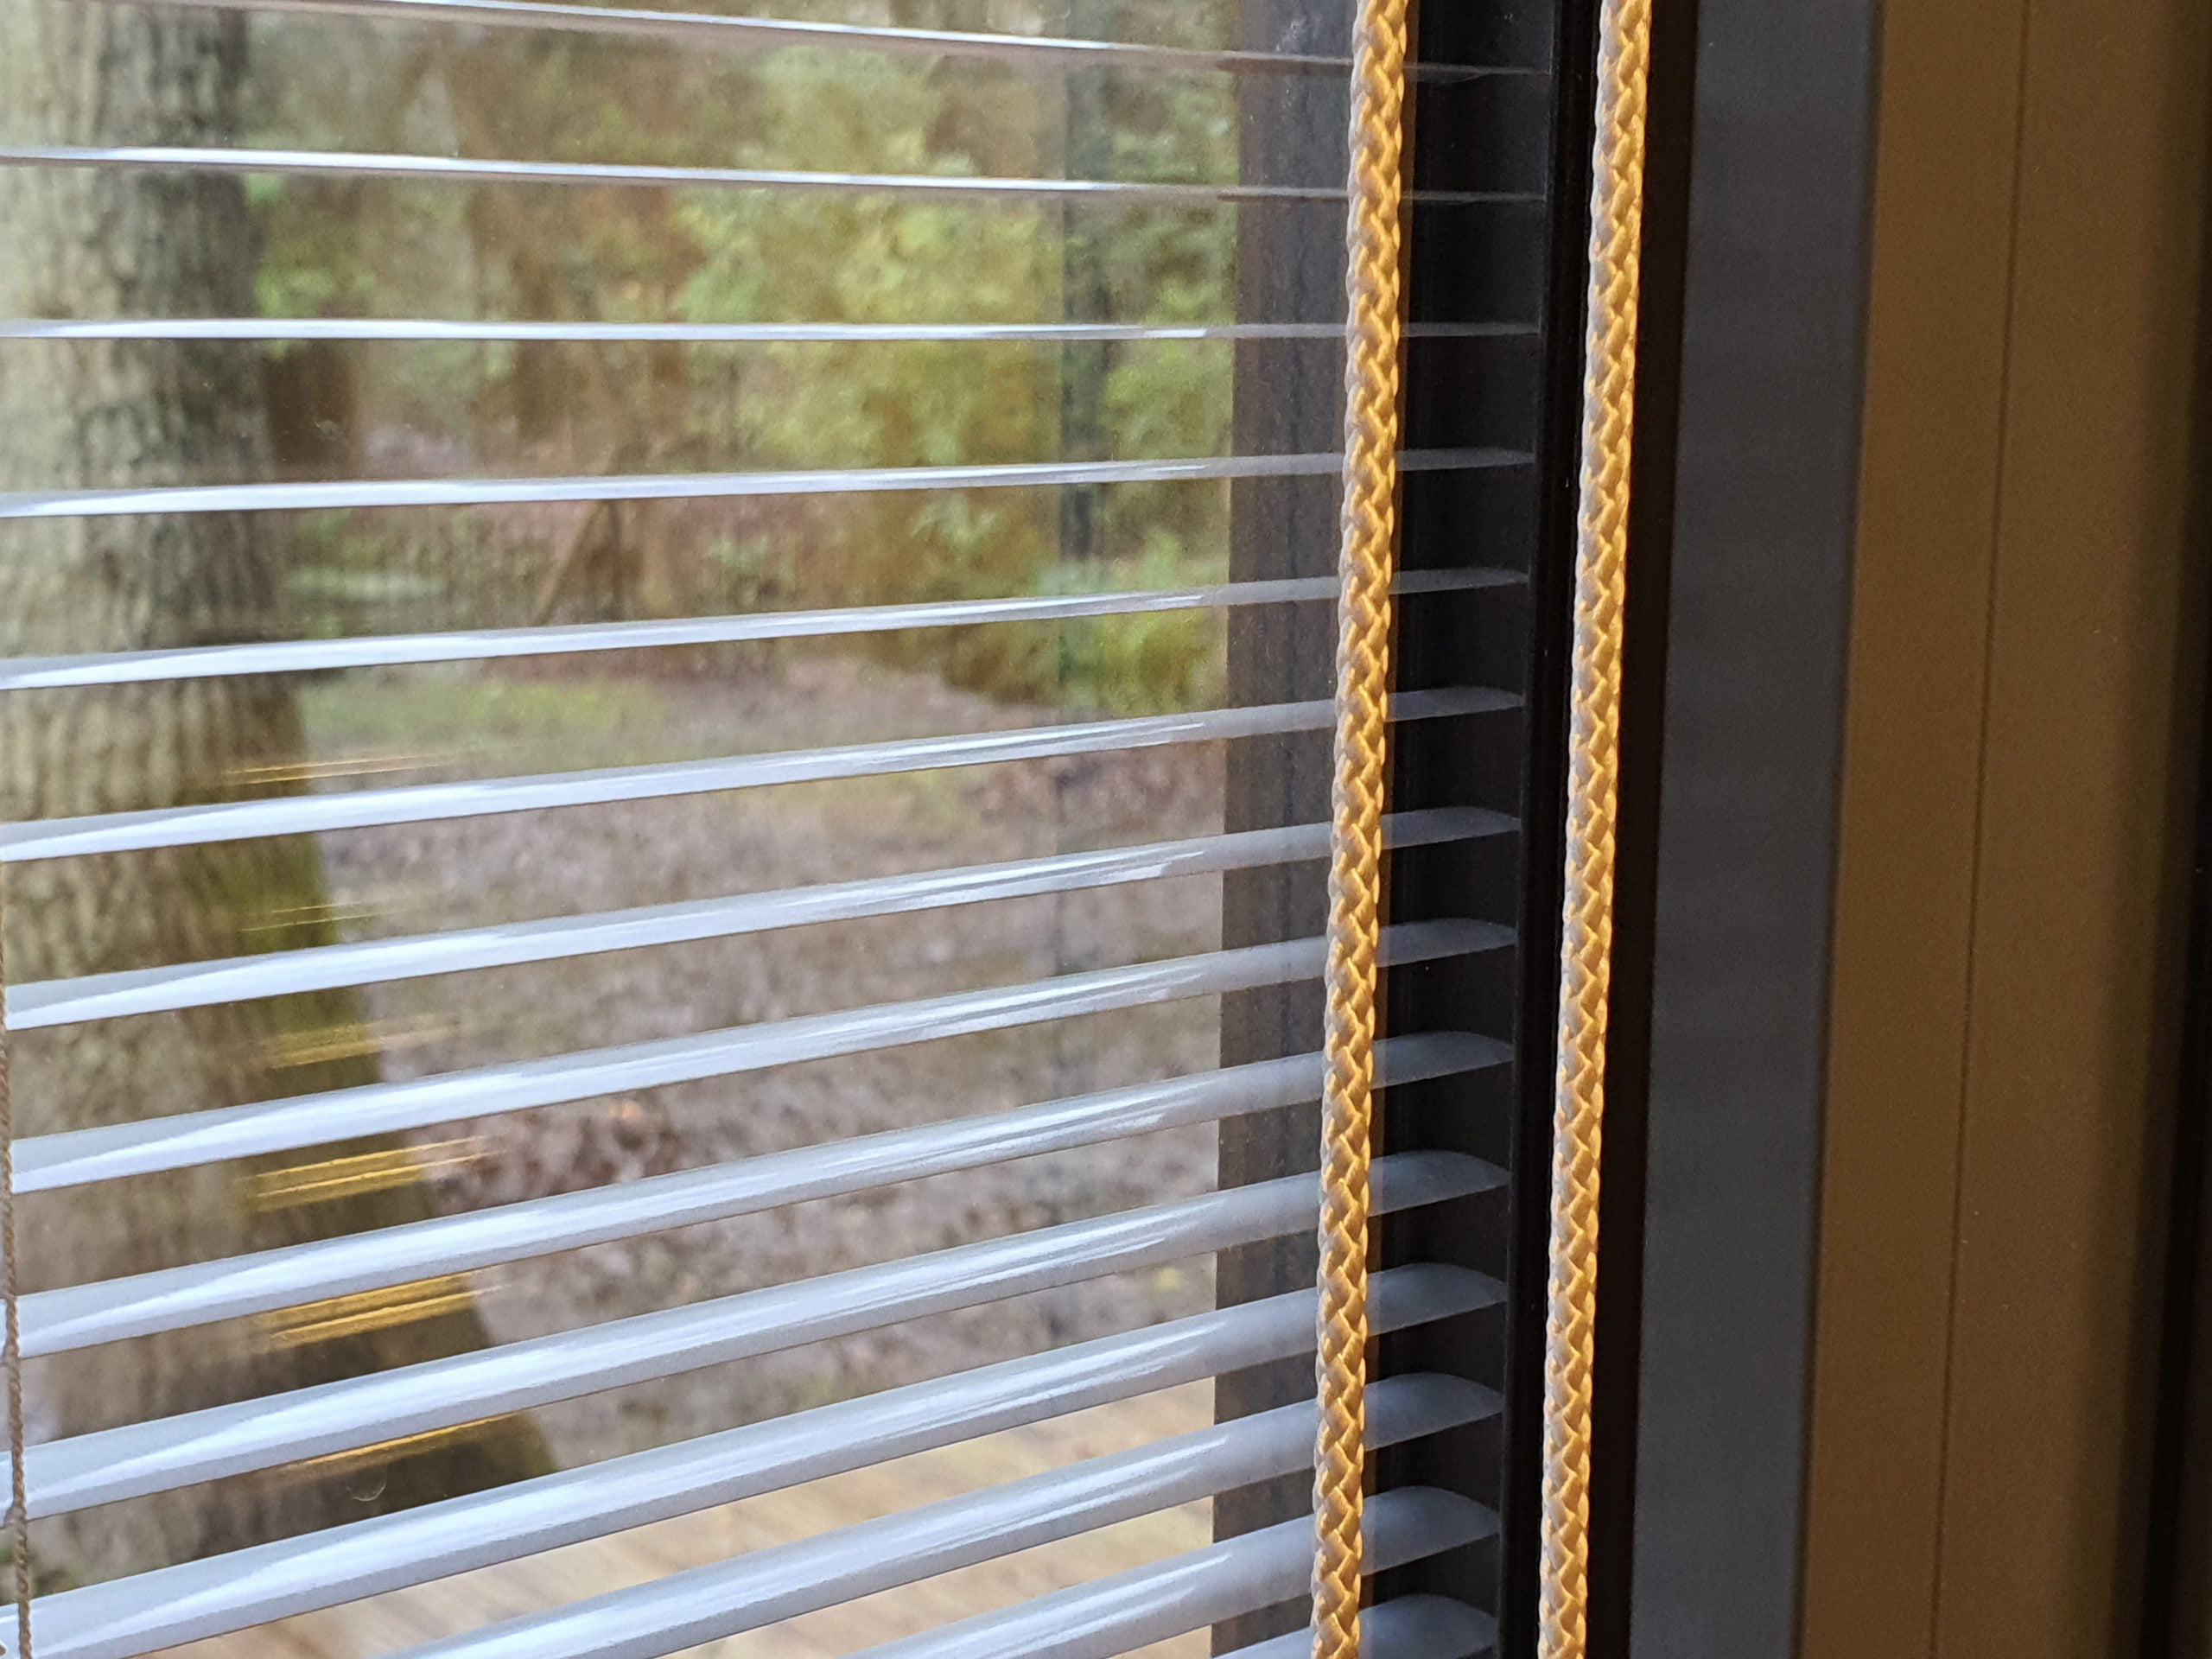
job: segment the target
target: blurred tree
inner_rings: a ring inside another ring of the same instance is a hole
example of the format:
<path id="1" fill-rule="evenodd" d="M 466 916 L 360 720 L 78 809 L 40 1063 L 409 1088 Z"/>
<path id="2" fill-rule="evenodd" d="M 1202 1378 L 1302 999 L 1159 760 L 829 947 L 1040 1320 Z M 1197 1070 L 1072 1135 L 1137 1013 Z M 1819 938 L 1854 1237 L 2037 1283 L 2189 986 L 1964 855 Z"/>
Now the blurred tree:
<path id="1" fill-rule="evenodd" d="M 1061 362 L 1060 432 L 1062 454 L 1072 461 L 1105 459 L 1105 392 L 1112 348 L 1106 341 L 1074 341 L 1064 346 Z M 1070 179 L 1110 179 L 1116 162 L 1111 103 L 1116 76 L 1110 71 L 1078 68 L 1067 74 L 1065 89 L 1063 172 Z M 1105 254 L 1105 225 L 1077 203 L 1063 208 L 1063 313 L 1070 321 L 1103 323 L 1114 317 Z M 1065 486 L 1060 493 L 1060 557 L 1084 563 L 1098 556 L 1103 491 L 1099 486 Z M 1073 39 L 1115 39 L 1118 0 L 1070 0 L 1064 28 Z"/>
<path id="2" fill-rule="evenodd" d="M 484 315 L 543 321 L 1226 321 L 1233 315 L 1234 211 L 998 203 L 792 192 L 362 184 L 349 197 L 292 180 L 253 196 L 270 251 L 261 287 L 272 314 Z M 1228 77 L 1088 73 L 1072 92 L 1063 70 L 821 49 L 722 54 L 529 31 L 340 30 L 268 19 L 251 117 L 256 141 L 292 146 L 779 168 L 1227 181 L 1238 165 Z M 1221 453 L 1228 442 L 1230 353 L 1224 345 L 1180 340 L 1112 348 L 879 342 L 766 346 L 531 343 L 455 355 L 448 348 L 348 348 L 363 423 L 465 454 L 474 467 L 561 471 L 851 467 Z M 449 582 L 448 626 L 730 609 L 760 601 L 820 605 L 1218 580 L 1227 569 L 1227 492 L 1180 483 L 1092 490 L 627 505 L 483 541 L 474 569 L 448 571 L 433 520 L 357 516 L 344 557 Z M 874 640 L 866 645 L 995 696 L 1131 708 L 1176 706 L 1219 683 L 1219 626 L 1190 614 Z M 792 10 L 922 27 L 1088 33 L 1181 45 L 1223 44 L 1230 27 L 1226 0 L 908 0 L 862 9 L 835 0 Z M 423 625 L 355 607 L 314 620 L 321 632 Z"/>
<path id="3" fill-rule="evenodd" d="M 0 315 L 389 315 L 708 321 L 1228 321 L 1236 315 L 1236 213 L 1224 208 L 1081 208 L 785 191 L 650 190 L 0 169 Z M 0 485 L 13 488 L 349 474 L 373 467 L 579 471 L 896 465 L 1223 453 L 1230 444 L 1230 353 L 1217 344 L 1173 341 L 1077 353 L 1009 344 L 240 346 L 137 341 L 14 346 L 0 357 Z M 1095 74 L 1072 93 L 1057 71 L 850 52 L 702 53 L 594 37 L 0 0 L 0 115 L 34 142 L 216 143 L 842 170 L 1230 181 L 1239 169 L 1234 89 L 1224 75 Z M 308 526 L 264 517 L 111 518 L 8 526 L 0 540 L 0 652 L 119 650 L 391 626 L 375 582 L 317 587 L 321 612 L 294 615 L 298 541 L 359 576 L 436 571 L 439 609 L 400 625 L 461 626 L 781 603 L 827 604 L 1217 580 L 1229 570 L 1229 492 L 1208 484 L 1066 493 L 1007 491 L 747 504 L 644 504 L 597 515 L 328 514 Z M 15 696 L 0 704 L 0 815 L 65 817 L 297 788 L 306 758 L 297 707 L 283 683 L 213 681 Z M 48 978 L 330 940 L 334 924 L 313 845 L 276 842 L 15 868 L 9 936 L 18 979 Z M 329 995 L 27 1036 L 19 1044 L 27 1131 L 37 1133 L 369 1081 L 378 1063 L 350 997 Z M 1134 709 L 1212 702 L 1223 671 L 1217 619 L 1187 612 L 1055 627 L 947 631 L 868 644 L 994 695 Z M 143 1182 L 124 1200 L 41 1200 L 28 1264 L 43 1283 L 94 1279 L 425 1213 L 420 1184 L 272 1214 L 250 1209 L 230 1171 Z M 468 1347 L 483 1335 L 467 1310 L 342 1341 L 260 1353 L 213 1334 L 132 1344 L 39 1367 L 43 1428 L 57 1434 Z M 364 1507 L 332 1484 L 300 1480 L 125 1505 L 52 1535 L 93 1572 L 207 1551 Z M 1075 31 L 1199 47 L 1234 38 L 1232 0 L 792 0 L 788 11 L 925 27 Z M 543 1466 L 535 1432 L 509 1424 L 380 1470 L 384 1507 Z M 553 581 L 570 545 L 591 580 Z"/>
<path id="4" fill-rule="evenodd" d="M 0 488 L 123 486 L 266 476 L 271 460 L 260 360 L 249 347 L 113 340 L 0 353 Z M 265 637 L 283 626 L 282 525 L 254 514 L 68 518 L 10 525 L 0 547 L 0 655 L 148 649 Z M 238 181 L 190 173 L 0 168 L 0 316 L 245 315 L 255 311 L 257 238 Z M 272 679 L 214 679 L 104 690 L 17 693 L 0 701 L 0 817 L 17 821 L 199 802 L 298 788 L 306 754 L 289 683 Z M 315 847 L 296 839 L 19 866 L 7 873 L 7 956 L 18 982 L 329 941 L 334 936 Z M 15 1047 L 18 1130 L 41 1135 L 374 1080 L 378 1066 L 349 995 L 321 995 L 20 1035 Z M 38 0 L 0 0 L 0 105 L 51 143 L 235 143 L 246 34 L 236 16 Z M 544 1470 L 549 1456 L 533 1425 L 511 1418 L 381 1464 L 370 1477 L 250 1478 L 145 1499 L 41 1525 L 41 1554 L 73 1573 L 100 1577 Z M 232 1167 L 35 1199 L 24 1229 L 25 1277 L 33 1287 L 98 1280 L 429 1215 L 429 1193 L 396 1148 L 356 1142 L 310 1156 L 385 1155 L 393 1183 L 333 1201 L 268 1209 Z M 335 1340 L 286 1345 L 221 1331 L 187 1332 L 37 1362 L 30 1379 L 40 1438 L 69 1434 L 474 1348 L 486 1334 L 467 1303 Z"/>

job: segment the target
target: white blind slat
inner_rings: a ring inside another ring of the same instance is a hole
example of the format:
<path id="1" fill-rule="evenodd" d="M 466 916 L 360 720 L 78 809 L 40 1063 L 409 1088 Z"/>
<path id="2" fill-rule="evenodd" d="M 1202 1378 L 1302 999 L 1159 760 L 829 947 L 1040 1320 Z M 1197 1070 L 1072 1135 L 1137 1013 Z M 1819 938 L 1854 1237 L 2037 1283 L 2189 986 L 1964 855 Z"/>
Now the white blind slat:
<path id="1" fill-rule="evenodd" d="M 34 1294 L 22 1301 L 23 1352 L 32 1357 L 372 1290 L 916 1179 L 1299 1103 L 1316 1098 L 1321 1057 L 1313 1053 L 789 1151 L 271 1249 Z M 1506 1045 L 1467 1033 L 1428 1033 L 1378 1044 L 1378 1084 L 1412 1083 L 1509 1063 Z"/>
<path id="2" fill-rule="evenodd" d="M 404 1659 L 652 1659 L 831 1605 L 1299 1469 L 1311 1462 L 1316 1411 L 1310 1402 L 1285 1408 L 772 1548 L 403 1652 Z M 1383 1379 L 1369 1390 L 1366 1429 L 1370 1447 L 1395 1444 L 1494 1414 L 1498 1398 L 1488 1389 L 1458 1378 L 1418 1375 Z"/>
<path id="3" fill-rule="evenodd" d="M 1066 855 L 399 938 L 353 943 L 26 984 L 8 989 L 5 1004 L 9 1027 L 20 1031 L 330 988 L 363 987 L 432 976 L 592 957 L 613 952 L 1143 881 L 1313 861 L 1327 855 L 1328 825 L 1316 824 Z M 1388 817 L 1385 845 L 1402 849 L 1509 832 L 1515 824 L 1503 815 L 1478 809 L 1438 809 Z"/>
<path id="4" fill-rule="evenodd" d="M 365 18 L 372 21 L 539 29 L 671 40 L 721 50 L 812 45 L 941 57 L 971 57 L 1048 68 L 1055 73 L 1089 68 L 1128 68 L 1166 73 L 1348 73 L 1349 60 L 1338 57 L 1286 52 L 1192 49 L 1103 40 L 918 29 L 548 3 L 543 0 L 156 0 L 169 6 Z M 1486 75 L 1540 76 L 1545 72 L 1524 67 L 1413 65 L 1409 73 L 1424 80 L 1452 81 Z"/>
<path id="5" fill-rule="evenodd" d="M 679 762 L 173 807 L 0 825 L 0 858 L 16 862 L 556 809 L 1071 756 L 1328 728 L 1334 705 L 1319 702 L 1216 709 Z M 1391 715 L 1399 721 L 1498 712 L 1519 706 L 1516 696 L 1484 687 L 1402 692 L 1391 700 Z"/>
<path id="6" fill-rule="evenodd" d="M 507 341 L 727 343 L 1039 343 L 1303 340 L 1338 344 L 1344 334 L 1343 324 L 1297 322 L 1176 323 L 995 322 L 992 323 L 747 323 L 523 321 L 359 318 L 271 317 L 264 318 L 133 318 L 0 321 L 0 339 L 61 340 L 286 341 L 318 340 L 359 342 Z M 1414 324 L 1405 330 L 1409 339 L 1533 338 L 1539 333 L 1534 323 L 1473 321 Z"/>
<path id="7" fill-rule="evenodd" d="M 639 1090 L 1187 998 L 1312 979 L 1322 972 L 1324 942 L 1317 938 L 1069 975 L 1051 980 L 776 1021 L 518 1063 L 32 1137 L 16 1144 L 16 1191 L 43 1192 Z M 1512 931 L 1491 923 L 1451 921 L 1411 924 L 1384 931 L 1384 961 L 1404 963 L 1510 947 Z"/>
<path id="8" fill-rule="evenodd" d="M 1030 596 L 594 624 L 253 643 L 45 658 L 0 658 L 0 691 L 115 685 L 245 675 L 493 660 L 563 654 L 867 634 L 922 629 L 1139 614 L 1159 612 L 1333 601 L 1338 588 L 1333 577 L 1236 582 L 1183 588 Z M 1522 585 L 1521 572 L 1478 568 L 1400 572 L 1393 590 L 1408 595 Z"/>
<path id="9" fill-rule="evenodd" d="M 512 1484 L 161 1569 L 136 1580 L 90 1586 L 42 1599 L 37 1605 L 39 1649 L 51 1659 L 123 1659 L 613 1534 L 625 1529 L 1312 1350 L 1316 1296 L 1310 1289 L 1220 1310 L 800 1412 Z M 1374 1279 L 1372 1310 L 1377 1331 L 1397 1330 L 1496 1305 L 1504 1294 L 1497 1281 L 1464 1269 L 1427 1264 L 1383 1271 Z"/>
<path id="10" fill-rule="evenodd" d="M 1106 1659 L 1299 1597 L 1306 1592 L 1315 1541 L 1311 1521 L 1293 1521 L 907 1638 L 868 1649 L 849 1659 Z M 1489 1536 L 1497 1530 L 1496 1516 L 1471 1501 L 1428 1488 L 1402 1488 L 1374 1495 L 1363 1516 L 1365 1573 L 1387 1571 Z M 1486 1648 L 1495 1634 L 1491 1621 L 1469 1607 L 1440 1598 L 1416 1598 L 1369 1610 L 1362 1618 L 1363 1659 L 1458 1659 Z M 1233 1659 L 1312 1659 L 1312 1635 L 1308 1630 L 1239 1650 Z"/>
<path id="11" fill-rule="evenodd" d="M 1342 202 L 1346 195 L 1341 186 L 1217 184 L 944 174 L 893 174 L 471 158 L 429 155 L 157 145 L 80 146 L 0 144 L 0 166 L 125 168 L 152 171 L 305 175 L 499 184 L 678 188 L 729 188 L 903 194 L 942 198 L 1192 207 L 1268 202 Z M 1408 193 L 1412 205 L 1445 207 L 1541 202 L 1541 193 L 1520 191 L 1414 191 Z"/>
<path id="12" fill-rule="evenodd" d="M 923 467 L 718 473 L 223 484 L 0 492 L 0 520 L 111 516 L 670 499 L 744 499 L 967 489 L 1014 488 L 1335 476 L 1341 457 L 1325 453 Z M 1406 473 L 1519 468 L 1533 460 L 1528 451 L 1498 448 L 1407 451 L 1399 461 Z"/>
<path id="13" fill-rule="evenodd" d="M 134 1423 L 31 1446 L 26 1457 L 32 1516 L 51 1516 L 346 1450 L 927 1316 L 1278 1236 L 1311 1225 L 1319 1192 L 1313 1177 L 1293 1177 L 856 1268 L 173 1417 Z M 1382 1213 L 1497 1188 L 1506 1178 L 1495 1166 L 1458 1153 L 1406 1153 L 1376 1162 L 1374 1206 Z"/>

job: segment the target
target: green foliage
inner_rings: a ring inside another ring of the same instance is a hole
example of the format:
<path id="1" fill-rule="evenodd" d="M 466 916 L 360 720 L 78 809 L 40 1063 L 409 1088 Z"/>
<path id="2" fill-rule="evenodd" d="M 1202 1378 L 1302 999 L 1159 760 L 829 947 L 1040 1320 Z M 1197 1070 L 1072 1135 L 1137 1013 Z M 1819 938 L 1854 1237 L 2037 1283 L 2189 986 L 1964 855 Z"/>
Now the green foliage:
<path id="1" fill-rule="evenodd" d="M 1235 222 L 1230 210 L 995 202 L 899 193 L 487 188 L 288 181 L 255 187 L 265 246 L 260 297 L 267 313 L 747 321 L 1225 321 L 1234 315 Z M 285 43 L 258 121 L 264 142 L 519 156 L 943 175 L 1051 176 L 1063 167 L 1164 181 L 1230 181 L 1237 168 L 1233 90 L 1227 77 L 1101 73 L 1087 88 L 989 64 L 805 49 L 722 56 L 516 31 L 343 30 L 344 53 L 307 62 L 308 31 L 262 22 L 257 37 Z M 349 354 L 358 450 L 394 449 L 402 469 L 715 470 L 923 466 L 1047 460 L 1068 452 L 1074 418 L 1104 457 L 1217 454 L 1229 445 L 1231 353 L 1223 343 L 1177 341 L 1093 347 L 1078 379 L 1072 351 L 1022 343 L 367 346 Z M 1066 557 L 1057 490 L 1001 490 L 721 505 L 661 520 L 651 593 L 615 592 L 651 560 L 615 557 L 613 582 L 555 584 L 558 613 L 582 620 L 643 609 L 874 603 L 1181 581 L 1226 569 L 1227 493 L 1179 484 L 1103 488 L 1089 558 Z M 474 519 L 385 515 L 314 528 L 294 594 L 327 631 L 393 626 L 398 607 L 442 606 L 451 626 L 527 621 L 539 574 L 556 569 L 561 525 L 483 532 Z M 988 629 L 883 640 L 869 645 L 995 695 L 1116 708 L 1168 707 L 1206 694 L 1218 678 L 1219 625 L 1208 613 L 1178 613 L 1047 629 Z M 1033 27 L 1095 29 L 1175 44 L 1217 44 L 1229 31 L 1226 1 L 1083 0 L 1078 18 L 1036 12 Z M 899 0 L 898 19 L 926 26 L 1007 28 L 1008 7 Z M 620 517 L 620 534 L 645 535 L 655 521 L 645 511 Z M 1073 111 L 1103 112 L 1104 132 L 1074 128 Z"/>
<path id="2" fill-rule="evenodd" d="M 1064 632 L 1059 675 L 1064 696 L 1077 705 L 1128 714 L 1160 712 L 1219 703 L 1226 683 L 1222 635 L 1213 613 L 1201 610 L 1175 610 L 1068 624 Z M 1058 566 L 1043 584 L 1048 591 L 1079 593 L 1173 588 L 1223 582 L 1226 562 L 1193 566 L 1164 531 L 1150 551 L 1135 560 Z"/>

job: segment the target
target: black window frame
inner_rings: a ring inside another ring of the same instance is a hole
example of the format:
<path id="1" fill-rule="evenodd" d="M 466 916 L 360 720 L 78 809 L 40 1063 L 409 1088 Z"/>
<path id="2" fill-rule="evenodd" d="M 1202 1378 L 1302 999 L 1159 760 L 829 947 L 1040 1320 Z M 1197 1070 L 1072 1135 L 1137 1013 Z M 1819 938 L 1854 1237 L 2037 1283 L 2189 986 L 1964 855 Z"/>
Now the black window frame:
<path id="1" fill-rule="evenodd" d="M 1510 1167 L 1510 1190 L 1385 1223 L 1380 1260 L 1457 1262 L 1503 1279 L 1507 1304 L 1376 1344 L 1378 1375 L 1423 1370 L 1470 1376 L 1505 1396 L 1503 1420 L 1376 1458 L 1376 1484 L 1441 1485 L 1499 1509 L 1499 1537 L 1378 1578 L 1373 1599 L 1433 1591 L 1497 1615 L 1500 1653 L 1533 1649 L 1537 1602 L 1551 1118 L 1564 804 L 1567 652 L 1577 505 L 1596 0 L 1538 0 L 1538 3 L 1416 16 L 1408 173 L 1420 188 L 1541 193 L 1541 200 L 1412 211 L 1407 270 L 1411 321 L 1527 323 L 1525 336 L 1409 340 L 1405 354 L 1408 448 L 1510 445 L 1534 456 L 1518 469 L 1408 476 L 1403 486 L 1400 563 L 1408 569 L 1479 564 L 1521 568 L 1522 584 L 1402 600 L 1392 665 L 1398 687 L 1481 683 L 1518 692 L 1520 710 L 1407 727 L 1393 743 L 1391 807 L 1486 806 L 1518 818 L 1517 834 L 1397 854 L 1389 866 L 1387 920 L 1471 916 L 1515 928 L 1516 950 L 1391 971 L 1384 987 L 1385 1034 L 1457 1028 L 1511 1039 L 1516 1063 L 1487 1075 L 1398 1089 L 1382 1101 L 1378 1148 L 1469 1150 Z M 1239 315 L 1303 320 L 1342 315 L 1341 219 L 1258 206 L 1246 208 Z M 1237 348 L 1239 450 L 1336 448 L 1340 351 L 1249 341 Z M 1236 497 L 1235 578 L 1313 575 L 1332 568 L 1337 536 L 1333 480 L 1248 487 Z M 1333 653 L 1333 618 L 1319 607 L 1231 619 L 1232 701 L 1326 696 Z M 1343 89 L 1254 82 L 1245 111 L 1246 176 L 1342 166 Z M 1324 737 L 1231 746 L 1229 830 L 1325 817 L 1329 755 Z M 1234 876 L 1225 888 L 1224 944 L 1313 936 L 1325 925 L 1325 898 L 1311 868 Z M 1224 1064 L 1312 1049 L 1321 1027 L 1317 988 L 1229 998 L 1223 1021 Z M 1224 1126 L 1220 1179 L 1225 1186 L 1315 1166 L 1319 1122 L 1309 1108 Z M 1311 0 L 1247 1 L 1245 46 L 1345 53 L 1350 10 Z M 1218 1293 L 1226 1303 L 1310 1285 L 1315 1267 L 1310 1239 L 1224 1253 Z M 1311 1483 L 1301 1475 L 1216 1499 L 1217 1536 L 1305 1514 Z M 1311 1366 L 1298 1361 L 1221 1380 L 1216 1410 L 1224 1419 L 1311 1395 Z M 1219 1653 L 1304 1625 L 1303 1600 L 1216 1626 Z M 1471 79 L 1420 76 L 1421 63 L 1507 68 Z M 1300 257 L 1268 258 L 1269 245 L 1295 247 Z"/>

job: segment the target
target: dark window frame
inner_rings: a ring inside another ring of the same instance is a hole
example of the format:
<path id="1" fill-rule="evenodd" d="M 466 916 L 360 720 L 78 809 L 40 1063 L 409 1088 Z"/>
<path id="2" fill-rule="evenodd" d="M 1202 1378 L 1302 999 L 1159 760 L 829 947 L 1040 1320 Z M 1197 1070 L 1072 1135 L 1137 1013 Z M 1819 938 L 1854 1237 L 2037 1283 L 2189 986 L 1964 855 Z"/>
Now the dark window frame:
<path id="1" fill-rule="evenodd" d="M 1387 1033 L 1462 1028 L 1514 1040 L 1514 1068 L 1391 1091 L 1380 1106 L 1382 1147 L 1469 1150 L 1511 1168 L 1511 1191 L 1391 1221 L 1380 1230 L 1381 1260 L 1461 1262 L 1506 1281 L 1508 1305 L 1377 1344 L 1378 1371 L 1444 1370 L 1497 1387 L 1507 1400 L 1503 1420 L 1376 1459 L 1376 1484 L 1442 1484 L 1501 1509 L 1501 1537 L 1380 1578 L 1375 1599 L 1433 1590 L 1497 1612 L 1502 1652 L 1533 1647 L 1537 1592 L 1548 1205 L 1564 796 L 1565 679 L 1577 493 L 1596 0 L 1548 0 L 1484 12 L 1434 9 L 1415 33 L 1416 61 L 1514 65 L 1527 73 L 1417 85 L 1409 170 L 1429 189 L 1544 189 L 1542 202 L 1414 212 L 1407 267 L 1413 320 L 1529 322 L 1522 339 L 1412 340 L 1407 349 L 1407 447 L 1525 446 L 1535 460 L 1516 472 L 1411 476 L 1404 485 L 1401 560 L 1408 569 L 1484 563 L 1524 569 L 1517 587 L 1408 597 L 1400 606 L 1393 674 L 1400 688 L 1483 683 L 1521 693 L 1522 710 L 1405 728 L 1393 753 L 1393 810 L 1481 804 L 1519 817 L 1519 834 L 1399 854 L 1390 863 L 1388 920 L 1468 915 L 1514 926 L 1518 950 L 1391 972 L 1383 995 Z M 1255 342 L 1239 346 L 1238 449 L 1335 448 L 1340 353 Z M 1240 314 L 1273 317 L 1341 315 L 1341 264 L 1313 258 L 1320 237 L 1341 245 L 1340 223 L 1262 207 L 1247 210 Z M 1236 577 L 1311 575 L 1332 569 L 1337 529 L 1333 480 L 1249 488 L 1236 498 Z M 1334 620 L 1319 607 L 1231 620 L 1231 695 L 1238 701 L 1327 695 Z M 1342 90 L 1255 86 L 1245 114 L 1246 175 L 1294 166 L 1312 175 L 1341 165 Z M 1324 739 L 1231 746 L 1230 830 L 1326 817 L 1329 758 Z M 1225 889 L 1225 944 L 1313 935 L 1326 924 L 1323 894 L 1311 869 L 1234 877 Z M 1230 998 L 1224 1014 L 1224 1063 L 1312 1048 L 1321 1026 L 1319 994 L 1312 988 Z M 1224 1127 L 1220 1179 L 1226 1185 L 1314 1166 L 1319 1123 L 1310 1108 Z M 1246 46 L 1344 52 L 1349 10 L 1302 0 L 1245 5 Z M 1312 1241 L 1294 1238 L 1222 1257 L 1219 1294 L 1228 1302 L 1312 1283 Z M 1312 1395 L 1312 1370 L 1302 1360 L 1223 1380 L 1216 1409 L 1224 1418 Z M 1216 1500 L 1217 1535 L 1306 1513 L 1310 1483 L 1303 1475 Z M 1303 1625 L 1302 1601 L 1216 1627 L 1220 1652 Z M 1295 246 L 1304 258 L 1268 258 L 1269 245 Z"/>
<path id="2" fill-rule="evenodd" d="M 2209 17 L 2190 3 L 1699 1 L 1666 620 L 1663 727 L 1654 871 L 1640 1365 L 1600 1390 L 1637 1387 L 1632 1598 L 1595 1561 L 1596 1591 L 1629 1604 L 1599 1654 L 1674 1656 L 2160 1653 L 2171 1592 L 2202 1574 L 2203 1484 L 2151 1483 L 2190 1421 L 2186 1286 L 2168 1289 L 2168 1208 L 2196 1172 L 2172 1173 L 2184 920 L 2208 630 L 2203 512 L 2190 474 L 2203 444 Z M 1623 1294 L 1611 1244 L 1602 1298 Z"/>

